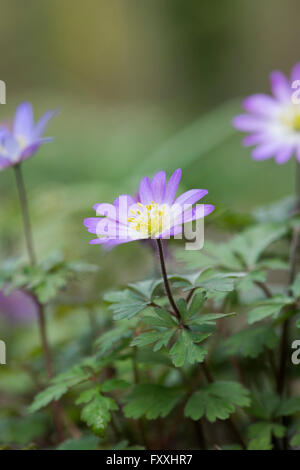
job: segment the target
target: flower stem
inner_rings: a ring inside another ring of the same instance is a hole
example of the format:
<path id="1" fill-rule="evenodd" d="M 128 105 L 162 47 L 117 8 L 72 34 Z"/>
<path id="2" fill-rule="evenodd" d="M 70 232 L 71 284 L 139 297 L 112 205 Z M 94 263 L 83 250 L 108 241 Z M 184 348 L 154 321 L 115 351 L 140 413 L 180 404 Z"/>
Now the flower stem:
<path id="1" fill-rule="evenodd" d="M 157 239 L 157 243 L 158 247 L 160 262 L 162 275 L 164 282 L 165 289 L 171 306 L 180 324 L 182 324 L 182 322 L 180 314 L 172 294 L 168 279 L 164 257 L 162 243 L 161 239 Z"/>
<path id="2" fill-rule="evenodd" d="M 290 319 L 288 318 L 283 322 L 282 329 L 280 348 L 280 360 L 278 377 L 277 382 L 277 393 L 282 394 L 285 388 L 286 376 L 286 368 L 288 349 L 288 343 L 289 329 Z M 299 246 L 300 227 L 296 227 L 293 232 L 290 251 L 290 262 L 289 285 L 289 294 L 292 295 L 290 291 L 292 285 L 295 279 L 296 275 L 297 261 Z"/>
<path id="3" fill-rule="evenodd" d="M 164 258 L 162 244 L 160 239 L 157 239 L 159 253 L 162 273 L 166 292 L 169 299 L 170 303 L 179 322 L 181 326 L 183 326 L 180 314 L 173 297 L 171 289 L 168 280 Z M 246 449 L 246 446 L 241 435 L 234 422 L 230 416 L 226 421 L 231 431 L 243 449 Z M 214 379 L 205 361 L 201 363 L 201 367 L 204 374 L 208 383 L 214 383 Z"/>
<path id="4" fill-rule="evenodd" d="M 23 221 L 24 232 L 27 249 L 30 262 L 34 266 L 36 263 L 36 259 L 35 252 L 33 246 L 33 242 L 32 235 L 31 226 L 28 207 L 27 197 L 24 182 L 20 163 L 14 166 L 17 187 L 18 191 L 21 210 Z"/>
<path id="5" fill-rule="evenodd" d="M 23 221 L 23 223 L 26 245 L 29 259 L 32 266 L 36 265 L 36 257 L 34 249 L 31 227 L 27 198 L 23 177 L 20 164 L 16 164 L 14 168 L 20 204 Z M 50 381 L 54 375 L 49 343 L 48 341 L 46 329 L 46 323 L 44 307 L 38 300 L 35 295 L 31 294 L 37 306 L 37 312 L 39 329 L 45 363 L 47 376 Z M 62 414 L 58 403 L 54 402 L 51 405 L 54 422 L 59 441 L 63 440 L 63 433 Z"/>
<path id="6" fill-rule="evenodd" d="M 296 178 L 295 184 L 296 196 L 296 204 L 295 211 L 297 214 L 300 210 L 300 163 L 296 158 L 296 172 L 295 170 Z"/>

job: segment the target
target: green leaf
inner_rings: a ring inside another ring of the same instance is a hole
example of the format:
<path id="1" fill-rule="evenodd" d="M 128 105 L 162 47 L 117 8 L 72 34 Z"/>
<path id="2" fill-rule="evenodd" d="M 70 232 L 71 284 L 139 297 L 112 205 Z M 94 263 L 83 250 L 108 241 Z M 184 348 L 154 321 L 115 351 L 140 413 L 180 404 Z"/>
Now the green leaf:
<path id="1" fill-rule="evenodd" d="M 164 326 L 169 327 L 179 326 L 177 321 L 168 311 L 163 308 L 155 308 L 155 311 L 158 317 L 164 322 Z"/>
<path id="2" fill-rule="evenodd" d="M 177 302 L 177 306 L 181 317 L 183 321 L 184 322 L 185 322 L 188 316 L 187 302 L 186 301 L 184 298 L 180 298 Z"/>
<path id="3" fill-rule="evenodd" d="M 81 393 L 76 402 L 76 404 L 80 404 L 87 403 L 83 408 L 81 414 L 81 419 L 86 422 L 95 434 L 102 436 L 104 435 L 107 425 L 111 419 L 111 414 L 110 412 L 119 409 L 116 403 L 111 397 L 105 397 L 100 394 L 100 386 L 96 386 Z"/>
<path id="4" fill-rule="evenodd" d="M 292 397 L 284 399 L 283 399 L 276 414 L 278 416 L 287 416 L 292 415 L 300 411 L 300 397 Z"/>
<path id="5" fill-rule="evenodd" d="M 126 345 L 133 336 L 133 329 L 127 327 L 129 326 L 123 324 L 123 325 L 117 327 L 113 329 L 106 332 L 99 337 L 95 343 L 99 349 L 98 354 L 101 356 L 103 356 L 117 348 L 123 343 Z"/>
<path id="6" fill-rule="evenodd" d="M 233 313 L 223 314 L 219 313 L 219 314 L 210 313 L 206 314 L 202 314 L 196 317 L 190 319 L 188 322 L 189 325 L 199 325 L 197 326 L 206 325 L 214 325 L 216 322 L 216 320 L 227 317 L 235 315 L 234 311 Z"/>
<path id="7" fill-rule="evenodd" d="M 197 421 L 204 416 L 211 422 L 213 422 L 217 419 L 225 420 L 233 413 L 234 413 L 237 406 L 246 407 L 250 405 L 249 391 L 236 382 L 227 382 L 220 381 L 209 384 L 193 394 L 188 401 L 185 408 L 185 416 Z"/>
<path id="8" fill-rule="evenodd" d="M 172 282 L 174 286 L 180 287 L 188 285 L 195 286 L 197 280 L 200 276 L 202 274 L 206 271 L 207 271 L 208 267 L 203 268 L 205 269 L 198 270 L 194 272 L 190 273 L 173 274 L 168 276 L 168 279 Z"/>
<path id="9" fill-rule="evenodd" d="M 289 196 L 280 200 L 267 205 L 262 207 L 256 208 L 254 211 L 254 215 L 258 222 L 264 223 L 266 222 L 280 222 L 285 221 L 291 218 L 291 214 L 294 209 L 296 201 L 293 196 Z"/>
<path id="10" fill-rule="evenodd" d="M 180 332 L 176 342 L 175 343 L 170 350 L 170 356 L 175 367 L 182 367 L 184 364 L 186 360 L 187 350 L 187 338 L 185 334 L 181 331 Z"/>
<path id="11" fill-rule="evenodd" d="M 217 273 L 209 278 L 202 281 L 200 280 L 196 286 L 208 291 L 227 292 L 234 290 L 235 285 L 234 280 L 245 276 L 245 273 Z"/>
<path id="12" fill-rule="evenodd" d="M 126 404 L 123 410 L 126 417 L 137 419 L 144 416 L 149 420 L 167 416 L 176 405 L 182 399 L 182 393 L 180 390 L 166 387 L 161 385 L 149 384 L 140 384 L 135 386 L 133 390 L 126 399 Z"/>
<path id="13" fill-rule="evenodd" d="M 202 291 L 203 292 L 196 292 L 193 297 L 192 300 L 191 304 L 189 308 L 188 315 L 190 317 L 196 314 L 197 314 L 204 304 L 207 297 L 206 298 L 206 293 Z"/>
<path id="14" fill-rule="evenodd" d="M 109 379 L 105 381 L 105 382 L 101 384 L 101 390 L 104 392 L 108 393 L 117 389 L 121 389 L 122 390 L 127 388 L 130 386 L 129 382 L 126 381 L 122 379 L 112 378 L 114 379 Z"/>
<path id="15" fill-rule="evenodd" d="M 109 307 L 114 313 L 114 320 L 120 320 L 125 318 L 129 319 L 133 317 L 144 310 L 148 306 L 150 302 L 142 298 L 142 297 L 128 289 L 127 290 L 106 293 L 104 296 L 104 300 L 113 304 Z"/>
<path id="16" fill-rule="evenodd" d="M 299 423 L 298 423 L 295 428 L 293 437 L 292 437 L 290 441 L 290 445 L 293 447 L 299 447 L 300 445 L 300 427 Z"/>
<path id="17" fill-rule="evenodd" d="M 75 366 L 69 371 L 59 375 L 52 379 L 50 386 L 41 392 L 36 395 L 33 402 L 29 407 L 29 412 L 32 413 L 48 405 L 50 402 L 59 400 L 63 395 L 67 393 L 69 389 L 78 384 L 87 381 L 91 377 L 92 373 L 85 370 L 79 366 Z"/>
<path id="18" fill-rule="evenodd" d="M 259 305 L 249 312 L 248 317 L 248 323 L 251 324 L 264 319 L 271 316 L 276 319 L 284 306 L 291 304 L 295 301 L 292 298 L 280 295 L 272 297 L 272 299 L 268 299 L 264 301 L 259 303 Z"/>
<path id="19" fill-rule="evenodd" d="M 175 367 L 182 367 L 186 361 L 191 364 L 202 362 L 207 353 L 206 349 L 196 344 L 206 339 L 210 334 L 193 333 L 192 331 L 182 330 L 179 334 L 177 340 L 169 352 L 170 356 Z"/>
<path id="20" fill-rule="evenodd" d="M 206 349 L 199 345 L 192 342 L 190 342 L 187 351 L 187 362 L 191 364 L 199 363 L 203 362 L 205 357 L 207 353 Z M 204 335 L 203 334 L 203 339 L 205 339 L 210 335 L 208 334 Z"/>
<path id="21" fill-rule="evenodd" d="M 271 391 L 267 390 L 259 393 L 258 392 L 252 393 L 251 401 L 251 405 L 249 411 L 250 414 L 260 420 L 265 421 L 272 421 L 276 417 L 277 411 L 280 405 L 280 397 L 275 393 Z"/>
<path id="22" fill-rule="evenodd" d="M 98 437 L 94 435 L 85 435 L 77 439 L 69 439 L 61 443 L 57 448 L 57 450 L 93 450 L 97 449 L 99 441 Z"/>
<path id="23" fill-rule="evenodd" d="M 163 280 L 161 279 L 150 279 L 148 280 L 140 281 L 138 282 L 129 284 L 129 287 L 135 291 L 143 297 L 148 301 L 150 302 L 152 301 L 155 289 L 161 284 L 162 284 Z"/>
<path id="24" fill-rule="evenodd" d="M 252 424 L 249 428 L 249 436 L 250 440 L 248 446 L 248 450 L 270 450 L 273 448 L 272 441 L 272 435 L 278 438 L 282 438 L 285 434 L 286 430 L 284 426 L 276 423 L 262 422 Z"/>
<path id="25" fill-rule="evenodd" d="M 281 224 L 277 224 L 262 224 L 251 227 L 234 238 L 231 242 L 232 248 L 237 255 L 242 258 L 247 268 L 253 269 L 263 253 L 272 243 L 282 237 L 286 232 L 286 227 Z"/>
<path id="26" fill-rule="evenodd" d="M 15 266 L 15 270 L 14 272 L 10 269 L 6 269 L 6 272 L 0 273 L 0 279 L 5 279 L 7 284 L 9 284 L 9 289 L 22 288 L 31 292 L 36 296 L 41 303 L 46 303 L 55 298 L 59 290 L 65 287 L 69 281 L 77 278 L 78 272 L 90 272 L 92 269 L 91 265 L 85 265 L 84 263 L 70 262 L 64 261 L 61 255 L 57 253 L 56 253 L 38 265 L 32 266 Z M 93 265 L 93 271 L 95 268 Z"/>
<path id="27" fill-rule="evenodd" d="M 209 241 L 205 241 L 205 247 L 201 250 L 192 252 L 180 250 L 177 254 L 177 258 L 182 261 L 186 262 L 190 268 L 200 267 L 205 268 L 209 267 L 212 268 L 220 268 L 230 270 L 240 270 L 244 268 L 241 262 L 238 258 L 233 252 L 229 243 L 216 243 Z"/>
<path id="28" fill-rule="evenodd" d="M 276 333 L 272 327 L 264 326 L 260 326 L 258 327 L 245 329 L 233 335 L 225 341 L 225 345 L 227 350 L 230 355 L 236 355 L 240 354 L 245 357 L 249 357 L 254 358 L 258 357 L 263 351 L 265 347 L 270 349 L 274 349 L 278 342 L 278 337 Z"/>
<path id="29" fill-rule="evenodd" d="M 6 444 L 25 445 L 45 435 L 49 428 L 49 420 L 46 413 L 37 413 L 33 415 L 23 415 L 18 417 L 14 416 L 1 416 L 0 423 L 0 439 L 1 445 Z"/>
<path id="30" fill-rule="evenodd" d="M 144 315 L 142 319 L 143 322 L 151 326 L 156 327 L 162 327 L 166 328 L 170 327 L 171 328 L 178 327 L 178 323 L 170 313 L 169 313 L 164 309 L 157 308 L 155 309 L 156 315 Z"/>
<path id="31" fill-rule="evenodd" d="M 165 330 L 161 331 L 152 331 L 140 334 L 133 339 L 130 346 L 144 347 L 155 343 L 156 345 L 155 350 L 157 351 L 163 347 L 167 347 L 168 344 L 170 340 L 174 333 L 174 331 L 170 330 Z"/>

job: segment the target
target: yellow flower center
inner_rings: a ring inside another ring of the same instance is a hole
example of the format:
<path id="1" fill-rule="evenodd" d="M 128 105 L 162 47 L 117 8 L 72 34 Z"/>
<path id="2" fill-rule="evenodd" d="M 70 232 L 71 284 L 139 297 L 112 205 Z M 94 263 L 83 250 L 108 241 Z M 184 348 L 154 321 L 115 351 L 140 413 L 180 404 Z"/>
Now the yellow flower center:
<path id="1" fill-rule="evenodd" d="M 281 114 L 280 118 L 282 123 L 295 131 L 300 131 L 300 108 L 297 106 L 291 106 L 282 113 Z"/>
<path id="2" fill-rule="evenodd" d="M 132 216 L 128 218 L 128 222 L 130 223 L 130 227 L 136 231 L 140 232 L 141 236 L 146 238 L 155 237 L 162 232 L 166 222 L 167 208 L 165 204 L 161 205 L 157 203 L 153 202 L 148 205 L 144 205 L 140 203 L 136 204 L 139 206 L 137 209 L 130 209 Z"/>
<path id="3" fill-rule="evenodd" d="M 26 146 L 27 145 L 26 140 L 23 136 L 19 135 L 15 137 L 17 138 L 16 139 L 18 143 L 21 150 L 24 150 Z"/>

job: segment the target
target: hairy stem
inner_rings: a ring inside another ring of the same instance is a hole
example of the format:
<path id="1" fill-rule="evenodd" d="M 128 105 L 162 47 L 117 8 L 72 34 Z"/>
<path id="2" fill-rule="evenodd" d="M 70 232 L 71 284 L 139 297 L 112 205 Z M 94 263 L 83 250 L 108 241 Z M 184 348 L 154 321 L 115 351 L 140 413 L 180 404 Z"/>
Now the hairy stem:
<path id="1" fill-rule="evenodd" d="M 299 163 L 297 159 L 295 159 L 296 161 L 296 168 L 295 172 L 296 176 L 295 184 L 296 198 L 296 204 L 295 211 L 297 214 L 300 210 L 300 161 Z"/>
<path id="2" fill-rule="evenodd" d="M 164 281 L 165 287 L 166 292 L 171 305 L 181 325 L 183 326 L 180 314 L 179 312 L 172 294 L 170 286 L 168 281 L 166 269 L 163 252 L 161 241 L 160 239 L 157 239 L 159 253 L 161 265 L 161 269 Z M 226 421 L 235 437 L 243 449 L 247 449 L 243 439 L 231 418 Z M 206 378 L 209 383 L 213 383 L 214 379 L 206 363 L 202 361 L 201 366 L 204 374 Z M 189 300 L 191 300 L 191 296 Z"/>
<path id="3" fill-rule="evenodd" d="M 29 258 L 31 264 L 34 265 L 36 264 L 36 258 L 33 246 L 33 241 L 32 237 L 31 226 L 28 207 L 27 197 L 24 182 L 20 164 L 14 165 L 14 168 L 16 181 L 18 192 L 22 215 L 25 239 Z"/>
<path id="4" fill-rule="evenodd" d="M 279 395 L 283 394 L 286 388 L 287 370 L 288 346 L 289 332 L 290 320 L 290 316 L 283 322 L 282 329 L 280 345 L 280 350 L 279 369 L 277 379 L 277 391 Z M 293 232 L 290 250 L 290 263 L 289 282 L 289 286 L 288 293 L 292 296 L 291 288 L 296 276 L 298 252 L 299 250 L 299 243 L 300 227 L 296 227 Z M 283 449 L 288 449 L 288 442 L 286 436 L 282 440 Z M 281 424 L 288 425 L 288 417 L 284 417 Z M 297 168 L 300 166 L 297 164 Z"/>
<path id="5" fill-rule="evenodd" d="M 261 289 L 268 299 L 273 297 L 273 293 L 272 292 L 266 284 L 260 281 L 255 281 L 255 285 Z"/>
<path id="6" fill-rule="evenodd" d="M 157 239 L 157 242 L 159 254 L 161 269 L 162 274 L 164 282 L 165 289 L 171 306 L 180 324 L 182 324 L 181 317 L 178 309 L 172 294 L 167 275 L 165 263 L 163 250 L 162 243 L 160 239 Z"/>
<path id="7" fill-rule="evenodd" d="M 15 175 L 19 198 L 23 222 L 24 232 L 27 250 L 29 259 L 32 266 L 36 265 L 36 257 L 34 249 L 29 212 L 28 207 L 27 197 L 20 163 L 14 166 Z M 44 307 L 33 294 L 31 294 L 37 306 L 37 312 L 39 329 L 42 346 L 46 369 L 48 379 L 51 380 L 53 377 L 53 369 L 49 343 L 47 338 L 45 314 L 44 311 Z M 63 440 L 63 427 L 61 410 L 57 402 L 53 402 L 51 405 L 53 419 L 59 441 Z"/>
<path id="8" fill-rule="evenodd" d="M 282 394 L 285 388 L 286 374 L 286 368 L 288 349 L 288 342 L 289 324 L 290 322 L 288 317 L 283 323 L 282 328 L 281 340 L 280 345 L 280 357 L 279 370 L 277 382 L 277 390 L 279 394 Z M 296 227 L 293 232 L 290 251 L 290 261 L 289 284 L 289 294 L 291 294 L 290 287 L 293 283 L 296 275 L 297 257 L 298 248 L 300 231 L 300 227 Z"/>

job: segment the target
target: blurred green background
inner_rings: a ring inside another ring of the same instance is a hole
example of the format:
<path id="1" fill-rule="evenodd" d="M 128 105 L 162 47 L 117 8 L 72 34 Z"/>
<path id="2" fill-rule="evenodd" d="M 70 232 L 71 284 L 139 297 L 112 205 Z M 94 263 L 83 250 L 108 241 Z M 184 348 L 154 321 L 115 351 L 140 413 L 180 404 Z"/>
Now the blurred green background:
<path id="1" fill-rule="evenodd" d="M 241 110 L 240 102 L 247 94 L 269 91 L 268 75 L 276 67 L 288 73 L 292 65 L 299 60 L 298 42 L 300 5 L 297 0 L 243 0 L 209 1 L 188 0 L 87 0 L 83 3 L 72 0 L 29 0 L 22 2 L 15 0 L 3 0 L 0 21 L 0 44 L 3 52 L 0 78 L 7 84 L 7 104 L 0 107 L 1 119 L 6 120 L 11 118 L 18 103 L 26 99 L 33 103 L 37 119 L 47 108 L 60 108 L 61 112 L 50 125 L 47 134 L 55 137 L 55 142 L 44 146 L 24 167 L 34 227 L 34 235 L 39 255 L 43 256 L 51 249 L 63 249 L 67 257 L 77 256 L 99 261 L 104 268 L 116 261 L 127 264 L 136 248 L 129 245 L 109 254 L 88 245 L 90 237 L 82 225 L 83 218 L 93 215 L 92 205 L 97 202 L 113 200 L 120 193 L 134 192 L 139 178 L 161 168 L 170 172 L 179 167 L 183 168 L 182 190 L 193 187 L 209 189 L 207 201 L 220 207 L 243 211 L 280 199 L 293 191 L 294 161 L 279 167 L 273 160 L 257 163 L 250 158 L 250 151 L 241 147 L 242 136 L 231 127 L 232 117 Z M 19 210 L 12 170 L 0 172 L 1 218 L 1 258 L 20 255 L 24 248 L 20 224 Z M 145 262 L 136 255 L 136 262 L 130 264 L 130 276 L 136 278 L 135 266 Z M 117 276 L 117 283 L 122 269 L 118 269 L 112 277 Z"/>
<path id="2" fill-rule="evenodd" d="M 71 299 L 87 301 L 100 298 L 103 291 L 153 273 L 154 265 L 151 249 L 137 243 L 125 245 L 109 252 L 87 243 L 92 238 L 83 226 L 83 219 L 94 214 L 92 207 L 96 202 L 111 201 L 121 193 L 134 193 L 140 177 L 165 169 L 169 174 L 179 166 L 184 170 L 180 189 L 205 188 L 209 191 L 206 201 L 224 209 L 249 212 L 257 206 L 270 203 L 291 194 L 294 184 L 294 161 L 279 167 L 273 160 L 257 163 L 250 158 L 250 151 L 241 147 L 242 136 L 231 127 L 231 120 L 241 109 L 241 99 L 248 94 L 269 91 L 268 75 L 276 67 L 288 73 L 292 65 L 300 59 L 298 47 L 300 6 L 299 0 L 84 0 L 1 0 L 0 24 L 1 65 L 0 77 L 7 85 L 7 105 L 0 105 L 0 120 L 10 120 L 18 103 L 25 100 L 33 103 L 36 119 L 49 108 L 60 108 L 61 112 L 49 126 L 47 135 L 55 137 L 55 142 L 42 147 L 37 154 L 23 165 L 38 256 L 40 260 L 56 248 L 62 250 L 67 258 L 93 262 L 99 266 L 99 275 L 89 275 L 71 291 Z M 34 373 L 28 374 L 25 364 L 40 368 L 42 363 L 36 325 L 17 330 L 1 327 L 0 335 L 8 344 L 8 366 L 1 368 L 0 404 L 5 415 L 24 414 L 19 393 L 24 393 L 26 405 L 31 401 L 34 388 Z M 49 317 L 51 343 L 63 347 L 63 353 L 55 351 L 55 368 L 63 369 L 83 352 L 89 352 L 91 312 L 77 308 L 63 314 L 54 309 Z M 13 170 L 0 172 L 1 215 L 0 220 L 0 262 L 12 257 L 26 257 Z M 0 441 L 9 442 L 8 424 L 1 420 Z M 25 424 L 20 431 L 20 442 L 27 442 L 32 436 L 24 437 L 23 432 L 31 428 Z"/>

